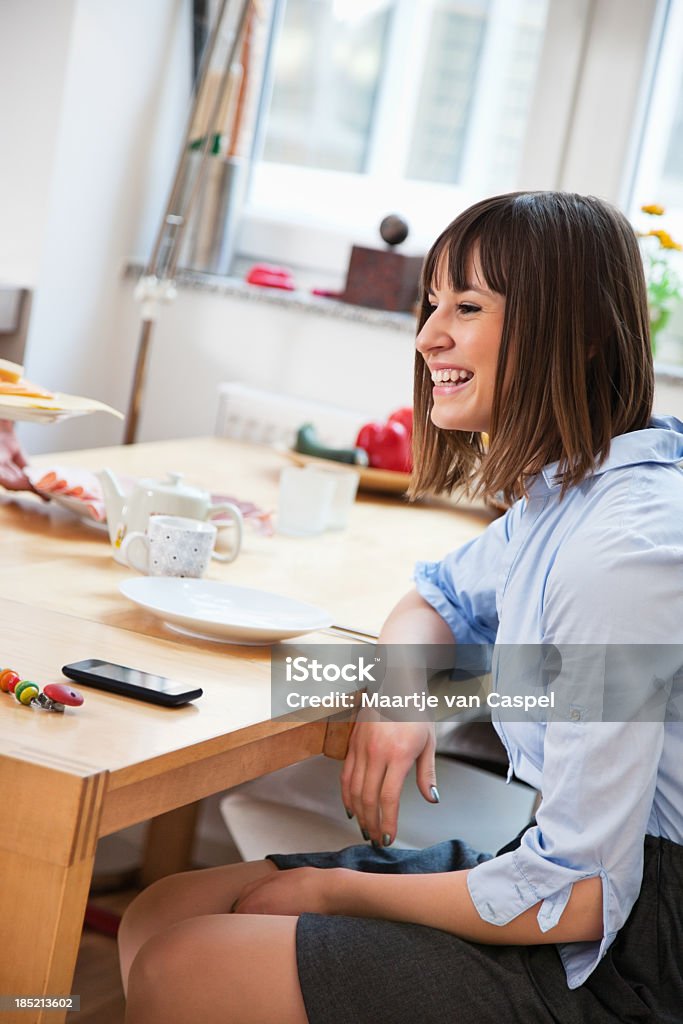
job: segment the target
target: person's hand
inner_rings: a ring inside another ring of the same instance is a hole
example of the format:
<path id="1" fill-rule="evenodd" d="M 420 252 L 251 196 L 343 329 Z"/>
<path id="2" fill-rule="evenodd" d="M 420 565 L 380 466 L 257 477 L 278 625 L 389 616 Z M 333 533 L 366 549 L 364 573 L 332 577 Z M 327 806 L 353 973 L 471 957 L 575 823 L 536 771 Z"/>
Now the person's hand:
<path id="1" fill-rule="evenodd" d="M 32 484 L 23 470 L 28 465 L 28 461 L 21 448 L 15 434 L 13 422 L 5 420 L 0 420 L 0 485 L 6 489 L 14 491 L 33 490 Z"/>
<path id="2" fill-rule="evenodd" d="M 305 912 L 323 914 L 334 913 L 334 891 L 338 887 L 340 873 L 346 873 L 346 869 L 336 868 L 325 869 L 309 867 L 303 867 L 273 872 L 246 885 L 231 909 L 232 913 L 295 916 Z"/>
<path id="3" fill-rule="evenodd" d="M 360 714 L 353 730 L 341 778 L 342 798 L 348 814 L 354 815 L 364 836 L 383 846 L 392 844 L 397 835 L 400 796 L 406 775 L 415 761 L 417 786 L 426 801 L 439 803 L 435 767 L 435 730 L 433 722 L 388 722 L 371 710 Z"/>

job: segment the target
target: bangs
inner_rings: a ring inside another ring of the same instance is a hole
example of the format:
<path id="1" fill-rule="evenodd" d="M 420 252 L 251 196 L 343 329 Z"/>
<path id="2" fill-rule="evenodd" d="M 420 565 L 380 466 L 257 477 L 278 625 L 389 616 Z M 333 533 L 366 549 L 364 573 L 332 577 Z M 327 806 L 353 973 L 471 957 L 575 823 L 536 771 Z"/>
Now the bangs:
<path id="1" fill-rule="evenodd" d="M 453 291 L 463 292 L 478 284 L 472 277 L 471 269 L 476 257 L 484 279 L 483 284 L 494 292 L 506 296 L 508 285 L 510 261 L 510 239 L 511 229 L 509 209 L 482 209 L 475 207 L 467 210 L 452 222 L 437 239 L 427 256 L 423 269 L 422 281 L 423 295 L 427 295 L 433 288 L 445 283 L 440 280 L 444 266 L 448 266 L 448 284 Z"/>

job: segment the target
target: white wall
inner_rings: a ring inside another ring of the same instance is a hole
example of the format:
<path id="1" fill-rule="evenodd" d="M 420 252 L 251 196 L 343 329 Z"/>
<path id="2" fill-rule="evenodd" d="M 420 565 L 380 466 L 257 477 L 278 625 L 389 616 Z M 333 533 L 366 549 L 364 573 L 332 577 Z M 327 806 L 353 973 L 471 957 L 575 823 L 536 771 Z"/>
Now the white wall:
<path id="1" fill-rule="evenodd" d="M 382 415 L 411 401 L 413 366 L 413 337 L 409 331 L 382 326 L 369 325 L 237 298 L 181 288 L 173 306 L 164 310 L 154 332 L 139 434 L 139 440 L 213 433 L 217 408 L 217 386 L 221 381 L 237 380 L 263 389 L 334 404 L 358 412 Z M 126 301 L 128 330 L 132 336 L 137 329 L 136 311 L 131 301 Z"/>
<path id="2" fill-rule="evenodd" d="M 77 0 L 6 0 L 0 6 L 0 154 L 0 279 L 30 287 L 36 284 L 47 224 L 49 191 L 62 116 L 62 106 L 71 34 Z"/>
<path id="3" fill-rule="evenodd" d="M 34 0 L 15 0 L 0 7 L 0 45 L 11 59 L 6 66 L 0 58 L 0 96 L 10 96 L 15 109 L 3 142 L 4 175 L 1 202 L 9 209 L 11 231 L 0 239 L 0 266 L 5 277 L 35 285 L 36 293 L 25 361 L 28 375 L 52 388 L 83 394 L 119 405 L 131 373 L 136 339 L 121 329 L 120 319 L 130 298 L 120 279 L 131 255 L 146 255 L 164 202 L 182 136 L 189 92 L 191 19 L 188 0 Z M 100 415 L 55 426 L 22 426 L 20 433 L 29 450 L 36 451 L 118 442 L 122 433 L 118 421 Z M 46 133 L 45 155 L 26 145 L 26 140 L 41 140 Z"/>

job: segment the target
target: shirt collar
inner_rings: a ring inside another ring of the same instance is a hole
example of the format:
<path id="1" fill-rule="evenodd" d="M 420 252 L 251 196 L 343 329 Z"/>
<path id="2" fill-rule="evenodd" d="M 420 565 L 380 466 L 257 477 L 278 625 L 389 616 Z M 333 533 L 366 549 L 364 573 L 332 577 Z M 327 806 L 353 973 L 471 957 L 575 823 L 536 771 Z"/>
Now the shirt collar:
<path id="1" fill-rule="evenodd" d="M 683 422 L 671 416 L 652 417 L 647 428 L 618 436 L 612 439 L 608 456 L 602 464 L 591 471 L 587 476 L 597 476 L 612 470 L 643 463 L 651 463 L 674 464 L 683 460 Z M 562 484 L 555 479 L 560 462 L 554 462 L 544 467 L 533 482 L 529 490 L 530 494 L 559 490 Z"/>

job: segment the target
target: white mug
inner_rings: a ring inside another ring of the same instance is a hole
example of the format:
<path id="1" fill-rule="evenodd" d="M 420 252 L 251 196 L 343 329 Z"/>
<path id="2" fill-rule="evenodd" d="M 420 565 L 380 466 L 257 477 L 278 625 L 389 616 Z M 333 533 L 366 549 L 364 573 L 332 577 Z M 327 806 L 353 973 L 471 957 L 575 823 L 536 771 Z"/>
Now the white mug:
<path id="1" fill-rule="evenodd" d="M 217 527 L 209 522 L 176 516 L 156 515 L 150 517 L 147 532 L 134 531 L 126 537 L 121 547 L 121 555 L 126 564 L 148 576 L 202 577 L 206 571 L 212 555 L 217 533 Z"/>

